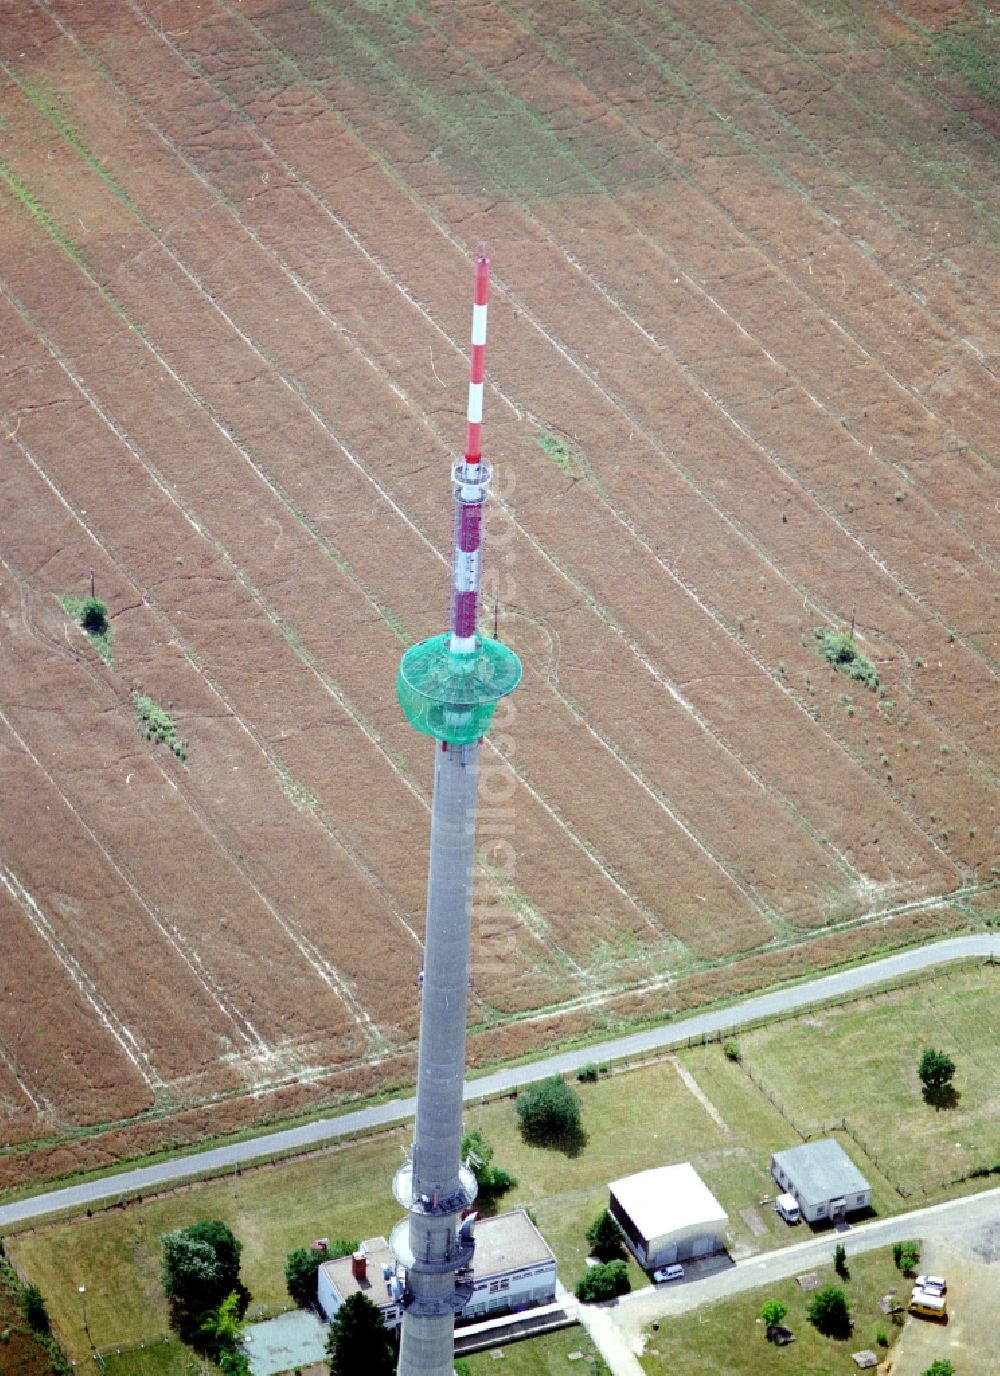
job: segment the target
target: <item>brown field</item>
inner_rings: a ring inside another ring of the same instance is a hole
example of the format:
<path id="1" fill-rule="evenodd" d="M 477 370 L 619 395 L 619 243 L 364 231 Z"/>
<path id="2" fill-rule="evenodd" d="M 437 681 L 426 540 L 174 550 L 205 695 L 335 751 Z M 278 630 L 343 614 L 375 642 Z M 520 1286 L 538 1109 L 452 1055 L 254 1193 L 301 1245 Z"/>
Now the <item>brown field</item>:
<path id="1" fill-rule="evenodd" d="M 429 811 L 430 745 L 407 729 L 393 695 L 401 649 L 445 625 L 450 531 L 447 467 L 463 440 L 472 253 L 485 241 L 493 259 L 485 438 L 498 470 L 487 549 L 505 637 L 524 658 L 525 681 L 486 749 L 471 1055 L 482 1062 L 620 1021 L 688 1007 L 997 916 L 1000 620 L 997 105 L 968 53 L 988 51 L 998 26 L 975 0 L 871 6 L 856 0 L 506 0 L 497 6 L 427 0 L 0 0 L 0 785 L 0 909 L 6 954 L 0 1010 L 0 1185 L 68 1171 L 404 1082 L 412 1072 Z M 821 662 L 813 628 L 852 622 L 883 683 L 876 694 Z M 112 617 L 113 665 L 104 663 L 56 599 L 88 593 L 90 568 Z M 171 712 L 187 762 L 139 735 L 131 700 L 137 688 Z"/>

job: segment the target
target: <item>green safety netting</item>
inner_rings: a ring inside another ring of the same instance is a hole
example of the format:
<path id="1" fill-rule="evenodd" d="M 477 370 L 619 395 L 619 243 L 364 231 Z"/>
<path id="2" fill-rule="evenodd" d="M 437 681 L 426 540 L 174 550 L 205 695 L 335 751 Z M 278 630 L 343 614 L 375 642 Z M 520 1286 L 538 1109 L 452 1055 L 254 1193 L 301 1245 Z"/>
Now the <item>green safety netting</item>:
<path id="1" fill-rule="evenodd" d="M 477 635 L 475 649 L 466 655 L 452 652 L 450 632 L 423 641 L 411 647 L 403 656 L 397 678 L 397 696 L 407 719 L 414 728 L 438 740 L 456 744 L 470 744 L 488 732 L 498 701 L 516 688 L 522 676 L 522 667 L 516 653 L 495 640 Z"/>

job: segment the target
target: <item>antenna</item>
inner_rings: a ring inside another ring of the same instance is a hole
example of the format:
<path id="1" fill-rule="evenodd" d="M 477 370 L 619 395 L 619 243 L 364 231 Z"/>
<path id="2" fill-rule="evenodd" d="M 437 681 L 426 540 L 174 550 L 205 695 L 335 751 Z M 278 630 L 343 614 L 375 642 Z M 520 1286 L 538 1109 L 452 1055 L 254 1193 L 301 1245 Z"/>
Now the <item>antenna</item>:
<path id="1" fill-rule="evenodd" d="M 390 1245 L 400 1267 L 406 1269 L 398 1376 L 454 1376 L 454 1323 L 474 1292 L 469 1273 L 476 1247 L 471 1228 L 462 1230 L 461 1219 L 476 1195 L 476 1177 L 461 1157 L 463 1090 L 470 955 L 479 747 L 501 698 L 512 692 L 522 678 L 520 661 L 498 638 L 498 593 L 494 602 L 494 638 L 478 634 L 483 515 L 493 471 L 481 450 L 489 260 L 481 250 L 475 264 L 465 455 L 450 468 L 454 506 L 451 623 L 447 632 L 412 645 L 402 657 L 397 682 L 399 702 L 412 727 L 436 740 L 424 956 L 420 982 L 421 1007 L 413 1155 L 395 1174 L 392 1190 L 408 1214 L 392 1231 Z"/>

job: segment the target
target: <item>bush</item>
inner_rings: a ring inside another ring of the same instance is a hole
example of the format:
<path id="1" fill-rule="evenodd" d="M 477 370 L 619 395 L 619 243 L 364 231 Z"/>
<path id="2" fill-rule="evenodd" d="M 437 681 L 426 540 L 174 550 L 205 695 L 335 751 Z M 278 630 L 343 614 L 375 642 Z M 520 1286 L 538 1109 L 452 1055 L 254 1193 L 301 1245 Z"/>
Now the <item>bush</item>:
<path id="1" fill-rule="evenodd" d="M 504 1168 L 493 1165 L 494 1148 L 487 1143 L 479 1129 L 473 1129 L 462 1138 L 460 1152 L 462 1160 L 467 1161 L 476 1180 L 479 1191 L 485 1202 L 492 1196 L 497 1196 L 517 1186 L 517 1178 Z"/>
<path id="2" fill-rule="evenodd" d="M 824 659 L 836 669 L 847 674 L 851 679 L 861 682 L 874 692 L 878 689 L 880 680 L 875 664 L 858 650 L 853 636 L 849 630 L 838 631 L 831 627 L 817 627 L 814 634 L 821 643 L 821 653 Z"/>
<path id="3" fill-rule="evenodd" d="M 835 1245 L 834 1256 L 834 1264 L 837 1274 L 843 1278 L 847 1278 L 849 1273 L 846 1261 L 846 1251 L 843 1244 L 839 1243 Z"/>
<path id="4" fill-rule="evenodd" d="M 620 1227 L 611 1214 L 609 1209 L 605 1208 L 586 1231 L 586 1238 L 591 1247 L 592 1252 L 602 1263 L 624 1258 L 624 1239 Z"/>
<path id="5" fill-rule="evenodd" d="M 285 1279 L 289 1295 L 301 1307 L 306 1308 L 316 1300 L 317 1271 L 324 1261 L 349 1255 L 356 1251 L 360 1245 L 357 1240 L 337 1239 L 325 1248 L 297 1248 L 288 1254 L 284 1270 Z"/>
<path id="6" fill-rule="evenodd" d="M 892 1244 L 893 1259 L 897 1267 L 906 1275 L 911 1275 L 915 1272 L 920 1259 L 920 1249 L 918 1243 L 911 1241 L 903 1241 Z"/>
<path id="7" fill-rule="evenodd" d="M 579 1098 L 560 1076 L 553 1076 L 520 1092 L 517 1102 L 517 1113 L 523 1137 L 526 1141 L 544 1144 L 570 1143 L 581 1135 L 581 1115 Z"/>
<path id="8" fill-rule="evenodd" d="M 845 1337 L 850 1334 L 851 1326 L 846 1297 L 842 1289 L 830 1286 L 818 1290 L 807 1305 L 807 1314 L 810 1321 L 822 1334 L 835 1337 Z"/>
<path id="9" fill-rule="evenodd" d="M 727 1060 L 736 1063 L 741 1063 L 742 1059 L 742 1053 L 740 1047 L 735 1041 L 727 1040 L 723 1045 L 723 1052 Z"/>
<path id="10" fill-rule="evenodd" d="M 926 1370 L 922 1376 L 954 1376 L 954 1368 L 952 1363 L 947 1359 L 936 1359 Z"/>
<path id="11" fill-rule="evenodd" d="M 80 622 L 84 630 L 93 635 L 105 635 L 109 626 L 106 603 L 95 597 L 87 597 L 81 605 Z"/>
<path id="12" fill-rule="evenodd" d="M 620 1259 L 605 1264 L 590 1267 L 575 1289 L 576 1298 L 583 1303 L 592 1303 L 605 1301 L 629 1292 L 631 1288 L 626 1263 Z"/>
<path id="13" fill-rule="evenodd" d="M 24 1289 L 21 1296 L 24 1318 L 30 1328 L 37 1334 L 48 1334 L 50 1330 L 50 1322 L 43 1296 L 38 1286 L 33 1284 L 27 1284 Z"/>
<path id="14" fill-rule="evenodd" d="M 781 1301 L 777 1299 L 772 1299 L 765 1302 L 760 1312 L 760 1317 L 767 1327 L 779 1325 L 787 1313 L 787 1306 Z"/>
<path id="15" fill-rule="evenodd" d="M 919 1077 L 929 1095 L 938 1094 L 953 1078 L 956 1068 L 954 1060 L 945 1053 L 932 1048 L 925 1048 L 922 1054 L 918 1069 Z"/>
<path id="16" fill-rule="evenodd" d="M 577 1074 L 577 1081 L 585 1083 L 592 1083 L 597 1081 L 599 1077 L 599 1071 L 598 1066 L 594 1063 L 589 1063 L 581 1068 Z"/>

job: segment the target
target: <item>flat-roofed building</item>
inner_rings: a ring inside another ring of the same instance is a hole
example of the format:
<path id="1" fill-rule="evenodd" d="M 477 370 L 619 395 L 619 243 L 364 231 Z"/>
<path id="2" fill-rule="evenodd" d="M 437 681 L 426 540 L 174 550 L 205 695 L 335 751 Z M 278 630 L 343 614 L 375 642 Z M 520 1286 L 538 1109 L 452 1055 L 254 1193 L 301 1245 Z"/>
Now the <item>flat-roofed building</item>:
<path id="1" fill-rule="evenodd" d="M 471 1271 L 460 1273 L 458 1282 L 472 1294 L 458 1321 L 463 1322 L 508 1310 L 516 1310 L 554 1302 L 556 1283 L 556 1258 L 524 1210 L 517 1210 L 478 1220 L 474 1223 L 475 1251 Z M 385 1328 L 396 1329 L 401 1321 L 405 1277 L 384 1237 L 367 1239 L 353 1256 L 327 1261 L 320 1266 L 317 1278 L 317 1300 L 329 1322 L 349 1295 L 361 1291 L 382 1311 Z"/>
<path id="2" fill-rule="evenodd" d="M 821 1139 L 772 1154 L 771 1174 L 786 1193 L 790 1194 L 798 1201 L 802 1215 L 809 1222 L 829 1220 L 835 1222 L 847 1213 L 867 1208 L 871 1201 L 871 1185 L 836 1139 Z"/>
<path id="3" fill-rule="evenodd" d="M 644 1171 L 610 1183 L 610 1212 L 620 1226 L 630 1247 L 643 1267 L 649 1269 L 707 1255 L 724 1250 L 727 1214 L 689 1163 L 680 1163 Z"/>

